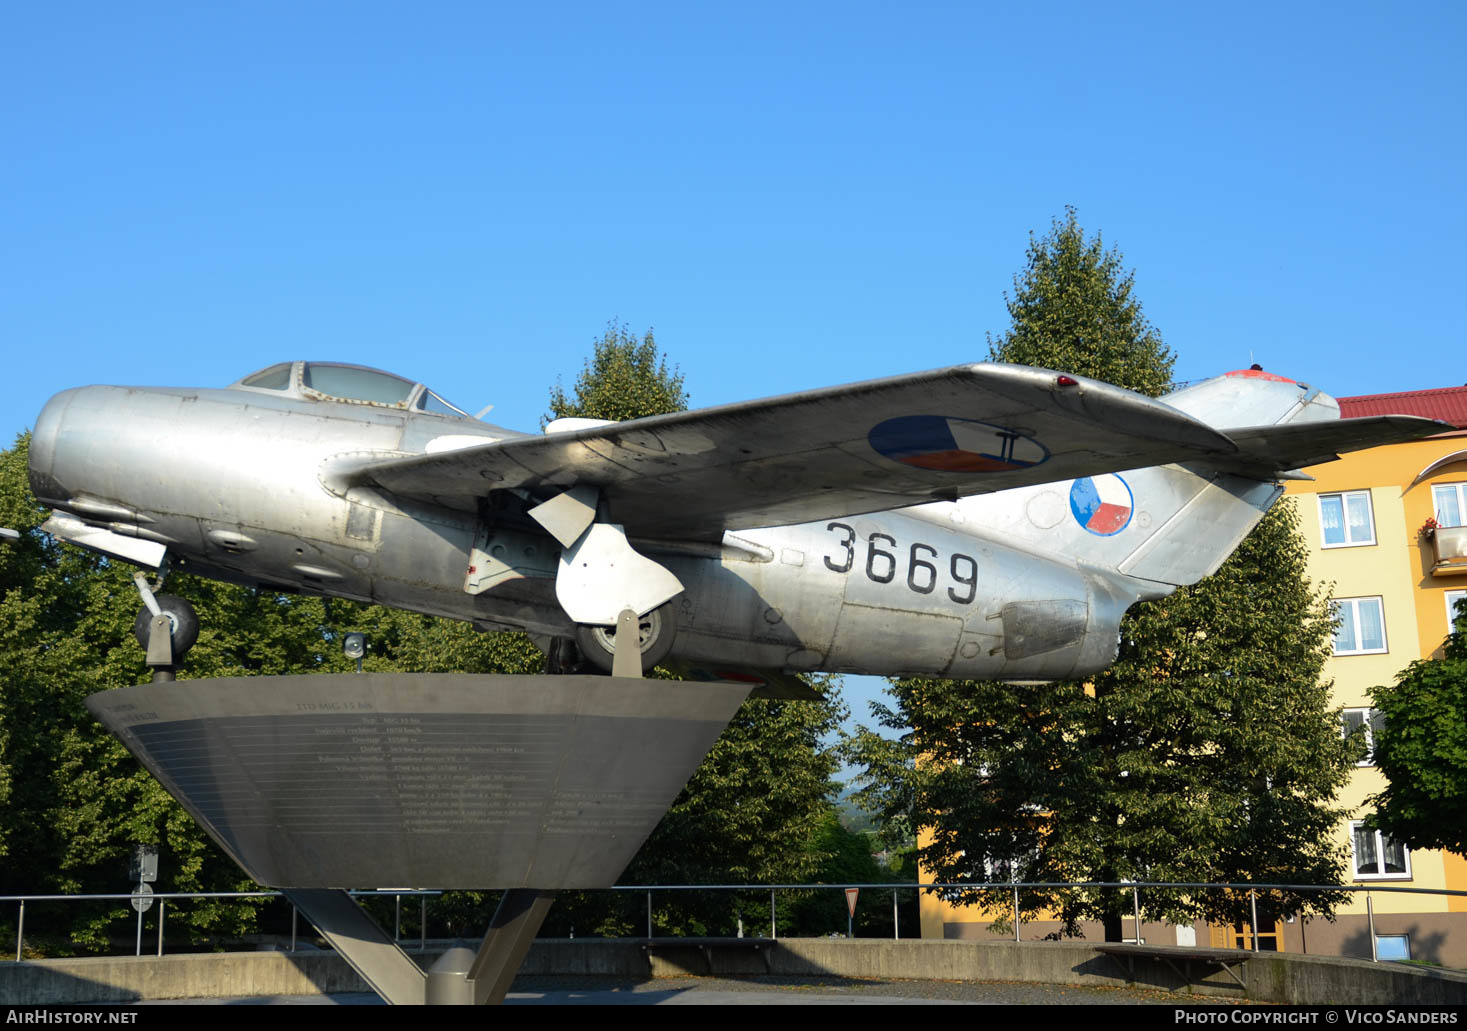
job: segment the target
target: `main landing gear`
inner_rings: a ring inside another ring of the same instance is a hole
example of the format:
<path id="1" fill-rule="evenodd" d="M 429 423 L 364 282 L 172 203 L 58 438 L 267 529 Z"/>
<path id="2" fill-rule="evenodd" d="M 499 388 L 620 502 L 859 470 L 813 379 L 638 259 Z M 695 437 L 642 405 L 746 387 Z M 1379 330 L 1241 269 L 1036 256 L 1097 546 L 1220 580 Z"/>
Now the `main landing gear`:
<path id="1" fill-rule="evenodd" d="M 677 631 L 677 611 L 672 603 L 664 603 L 637 620 L 638 644 L 642 671 L 647 671 L 665 658 L 671 650 Z M 594 666 L 604 672 L 611 673 L 617 645 L 618 630 L 614 627 L 579 625 L 576 631 L 575 643 L 581 654 Z"/>
<path id="2" fill-rule="evenodd" d="M 573 637 L 534 638 L 536 644 L 546 653 L 546 674 L 614 674 L 614 668 L 620 623 L 616 628 L 594 625 L 577 625 Z M 629 675 L 638 675 L 649 671 L 669 655 L 676 636 L 677 610 L 671 603 L 666 603 L 639 617 L 621 617 L 634 620 L 637 628 L 635 655 L 640 664 L 640 671 Z"/>
<path id="3" fill-rule="evenodd" d="M 677 632 L 677 611 L 669 602 L 685 588 L 671 571 L 633 548 L 622 525 L 608 521 L 607 504 L 597 485 L 574 485 L 523 512 L 562 546 L 556 568 L 555 592 L 562 610 L 576 627 L 573 638 L 557 638 L 544 645 L 549 673 L 605 672 L 617 676 L 639 676 L 669 655 Z M 486 522 L 479 527 L 464 589 L 479 594 L 498 579 L 544 574 L 536 570 L 518 570 L 499 556 L 509 554 L 509 548 L 493 544 L 494 526 Z M 634 648 L 623 648 L 622 662 L 616 662 L 619 636 L 629 636 L 635 627 Z"/>

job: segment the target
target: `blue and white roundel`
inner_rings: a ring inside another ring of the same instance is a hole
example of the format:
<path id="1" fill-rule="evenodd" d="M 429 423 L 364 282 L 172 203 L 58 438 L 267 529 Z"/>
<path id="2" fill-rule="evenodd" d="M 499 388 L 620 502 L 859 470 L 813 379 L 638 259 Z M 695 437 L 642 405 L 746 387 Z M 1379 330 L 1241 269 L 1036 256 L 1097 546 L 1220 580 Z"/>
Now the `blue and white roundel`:
<path id="1" fill-rule="evenodd" d="M 1110 536 L 1118 533 L 1128 525 L 1133 515 L 1134 501 L 1130 488 L 1120 476 L 1113 474 L 1075 479 L 1070 492 L 1070 507 L 1076 521 L 1088 532 L 1101 536 Z"/>
<path id="2" fill-rule="evenodd" d="M 944 473 L 984 473 L 1017 470 L 1041 464 L 1049 458 L 1049 453 L 1042 443 L 1014 429 L 970 419 L 935 415 L 912 415 L 890 418 L 874 426 L 868 433 L 868 442 L 873 449 L 885 457 L 912 467 Z"/>

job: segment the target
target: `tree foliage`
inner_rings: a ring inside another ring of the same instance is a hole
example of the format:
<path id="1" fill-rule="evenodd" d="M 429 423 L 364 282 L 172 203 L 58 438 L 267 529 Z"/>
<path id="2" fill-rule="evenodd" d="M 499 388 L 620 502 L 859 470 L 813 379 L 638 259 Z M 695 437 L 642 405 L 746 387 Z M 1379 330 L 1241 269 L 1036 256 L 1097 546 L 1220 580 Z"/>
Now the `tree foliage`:
<path id="1" fill-rule="evenodd" d="M 623 875 L 623 884 L 670 884 L 798 881 L 809 874 L 824 855 L 812 841 L 834 793 L 835 752 L 823 744 L 844 715 L 835 684 L 826 678 L 821 702 L 747 700 Z M 597 342 L 569 397 L 558 385 L 551 393 L 551 415 L 624 420 L 675 411 L 687 406 L 682 377 L 658 350 L 650 328 L 641 338 L 612 323 Z M 736 903 L 713 894 L 701 898 L 679 895 L 660 899 L 654 920 L 659 932 L 731 933 L 748 900 Z M 579 933 L 628 933 L 642 924 L 638 900 L 569 897 L 552 910 L 546 926 L 557 929 L 574 921 Z"/>
<path id="2" fill-rule="evenodd" d="M 823 817 L 815 839 L 815 848 L 826 856 L 809 878 L 811 883 L 833 885 L 832 889 L 803 892 L 789 904 L 789 930 L 781 929 L 781 934 L 816 936 L 846 933 L 848 913 L 844 891 L 836 887 L 906 882 L 913 884 L 913 889 L 898 889 L 897 896 L 899 926 L 895 929 L 891 890 L 862 889 L 851 925 L 856 937 L 892 938 L 896 930 L 906 937 L 913 936 L 920 920 L 914 868 L 902 869 L 883 864 L 872 851 L 877 840 L 874 834 L 854 831 L 845 826 L 835 811 Z"/>
<path id="3" fill-rule="evenodd" d="M 812 876 L 828 854 L 818 837 L 824 818 L 832 812 L 836 751 L 824 743 L 846 714 L 830 686 L 823 701 L 749 700 L 744 703 L 619 880 L 620 884 L 735 884 L 798 883 Z M 768 894 L 678 893 L 655 896 L 654 926 L 657 934 L 734 934 L 740 917 L 752 929 L 768 920 Z M 552 909 L 547 934 L 574 922 L 578 933 L 615 935 L 639 932 L 645 919 L 643 900 L 629 894 L 613 899 L 604 895 L 567 898 Z"/>
<path id="4" fill-rule="evenodd" d="M 882 810 L 898 835 L 921 829 L 919 858 L 936 881 L 1250 881 L 1306 884 L 1337 883 L 1344 858 L 1332 835 L 1344 813 L 1332 801 L 1350 765 L 1320 677 L 1332 634 L 1326 600 L 1307 583 L 1304 546 L 1291 504 L 1277 505 L 1216 574 L 1193 587 L 1133 608 L 1123 621 L 1118 661 L 1091 681 L 1029 685 L 902 678 L 893 684 L 894 705 L 877 713 L 884 725 L 906 732 L 897 742 L 862 733 L 853 753 L 867 768 L 863 801 Z M 992 357 L 1095 377 L 1154 394 L 1169 380 L 1173 357 L 1143 317 L 1117 253 L 1085 239 L 1072 208 L 1044 240 L 1031 241 L 1026 272 L 1009 303 L 1015 326 L 993 349 Z M 1083 919 L 1102 920 L 1108 940 L 1117 938 L 1130 893 L 1035 890 L 1022 893 L 1022 915 L 1056 912 L 1071 934 Z M 1194 897 L 1152 889 L 1141 896 L 1151 918 L 1241 918 L 1240 900 L 1222 894 Z M 1330 911 L 1340 896 L 1285 892 L 1268 901 L 1273 912 Z M 1002 911 L 1012 902 L 1007 889 L 972 889 L 958 895 Z"/>
<path id="5" fill-rule="evenodd" d="M 1125 270 L 1118 249 L 1104 250 L 1099 234 L 1087 240 L 1073 207 L 1069 207 L 1064 220 L 1053 220 L 1049 235 L 1037 240 L 1031 234 L 1025 271 L 1014 279 L 1014 293 L 1004 297 L 1013 324 L 1000 339 L 988 338 L 990 360 L 1037 366 L 1094 378 L 1155 397 L 1167 391 L 1176 358 L 1144 316 L 1134 293 L 1133 273 Z"/>
<path id="6" fill-rule="evenodd" d="M 1368 801 L 1376 810 L 1370 824 L 1413 848 L 1437 848 L 1467 855 L 1467 604 L 1460 604 L 1441 659 L 1417 660 L 1399 674 L 1395 684 L 1373 689 L 1372 703 L 1385 719 L 1375 738 L 1374 760 L 1387 779 L 1388 786 Z"/>
<path id="7" fill-rule="evenodd" d="M 610 323 L 594 345 L 593 352 L 576 379 L 573 396 L 567 395 L 560 382 L 552 389 L 550 397 L 550 418 L 577 417 L 620 421 L 683 410 L 689 405 L 682 374 L 674 367 L 670 370 L 654 339 L 653 331 L 649 328 L 639 341 L 626 327 Z"/>
<path id="8" fill-rule="evenodd" d="M 0 769 L 11 790 L 0 819 L 0 893 L 118 892 L 128 890 L 127 862 L 136 844 L 156 844 L 167 858 L 160 868 L 159 891 L 222 891 L 254 887 L 164 791 L 87 712 L 82 701 L 93 692 L 146 681 L 149 675 L 131 631 L 139 602 L 128 570 L 52 539 L 37 529 L 45 514 L 30 496 L 26 475 L 27 438 L 0 458 L 0 520 L 23 533 L 19 541 L 0 547 L 0 756 Z M 196 670 L 269 673 L 290 667 L 329 668 L 331 661 L 320 632 L 321 603 L 279 605 L 274 599 L 224 585 L 177 576 L 171 585 L 189 594 L 214 620 L 191 654 Z M 125 902 L 67 907 L 48 914 L 38 934 L 54 933 L 53 952 L 97 946 L 130 911 Z M 169 907 L 169 920 L 176 933 L 236 935 L 253 929 L 259 904 L 199 902 Z M 248 638 L 239 641 L 219 629 L 218 618 L 250 623 Z M 270 646 L 252 646 L 269 637 Z"/>

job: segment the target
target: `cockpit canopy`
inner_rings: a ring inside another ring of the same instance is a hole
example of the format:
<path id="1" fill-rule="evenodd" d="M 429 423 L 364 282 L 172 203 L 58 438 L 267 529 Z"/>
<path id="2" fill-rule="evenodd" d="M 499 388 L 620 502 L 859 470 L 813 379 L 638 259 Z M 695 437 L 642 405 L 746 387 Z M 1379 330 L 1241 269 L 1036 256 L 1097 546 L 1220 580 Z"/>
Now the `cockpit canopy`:
<path id="1" fill-rule="evenodd" d="M 306 399 L 371 405 L 469 419 L 473 418 L 422 384 L 373 368 L 343 363 L 295 361 L 276 364 L 237 381 L 231 387 L 284 393 Z"/>

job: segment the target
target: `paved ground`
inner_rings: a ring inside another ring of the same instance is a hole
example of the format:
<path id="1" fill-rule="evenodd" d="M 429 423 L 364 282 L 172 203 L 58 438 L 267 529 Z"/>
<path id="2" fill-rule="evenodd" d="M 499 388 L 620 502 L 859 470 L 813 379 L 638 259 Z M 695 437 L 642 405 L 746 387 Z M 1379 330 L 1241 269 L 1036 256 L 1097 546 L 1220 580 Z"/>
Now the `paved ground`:
<path id="1" fill-rule="evenodd" d="M 1177 1004 L 1177 997 L 1165 993 L 1137 990 L 1024 984 L 939 981 L 769 977 L 741 978 L 682 977 L 633 982 L 610 983 L 587 989 L 586 983 L 557 978 L 517 980 L 508 1004 L 738 1005 L 779 1004 L 1002 1004 Z"/>
<path id="2" fill-rule="evenodd" d="M 890 1005 L 937 1004 L 982 1005 L 1163 1005 L 1192 1004 L 1221 1001 L 1154 991 L 1008 983 L 770 977 L 741 978 L 685 977 L 633 980 L 550 977 L 517 979 L 506 1005 Z M 381 1005 L 381 999 L 370 994 L 175 1001 L 181 1003 L 239 1005 Z"/>

